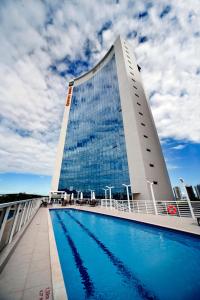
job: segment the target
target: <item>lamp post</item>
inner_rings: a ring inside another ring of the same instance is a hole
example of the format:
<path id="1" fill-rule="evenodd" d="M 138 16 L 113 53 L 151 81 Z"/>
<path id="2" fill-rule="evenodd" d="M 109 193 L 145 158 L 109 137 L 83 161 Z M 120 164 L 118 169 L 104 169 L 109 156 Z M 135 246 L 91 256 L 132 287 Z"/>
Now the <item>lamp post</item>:
<path id="1" fill-rule="evenodd" d="M 109 189 L 104 189 L 103 187 L 103 189 L 105 192 L 105 199 L 107 199 L 107 190 Z"/>
<path id="2" fill-rule="evenodd" d="M 92 199 L 92 198 L 94 190 L 90 190 L 92 189 L 88 190 L 91 192 L 91 201 Z"/>
<path id="3" fill-rule="evenodd" d="M 51 190 L 49 193 L 49 203 L 51 203 Z"/>
<path id="4" fill-rule="evenodd" d="M 122 185 L 126 187 L 127 196 L 128 204 L 129 212 L 131 212 L 130 200 L 129 193 L 129 187 L 131 187 L 130 183 L 129 185 L 123 184 Z"/>
<path id="5" fill-rule="evenodd" d="M 148 179 L 147 182 L 148 183 L 150 184 L 150 188 L 153 202 L 155 211 L 155 214 L 158 215 L 158 210 L 157 209 L 155 197 L 153 189 L 153 185 L 154 183 L 149 181 Z"/>
<path id="6" fill-rule="evenodd" d="M 77 190 L 77 198 L 75 200 L 75 206 L 76 204 L 76 200 L 80 199 L 79 198 L 80 192 L 81 191 Z"/>
<path id="7" fill-rule="evenodd" d="M 103 187 L 103 189 L 105 193 L 105 197 L 106 209 L 107 207 L 107 193 L 108 189 L 104 189 Z"/>
<path id="8" fill-rule="evenodd" d="M 188 207 L 189 206 L 192 218 L 195 219 L 194 211 L 193 210 L 190 199 L 188 193 L 185 182 L 183 179 L 184 178 L 179 178 L 180 181 L 186 193 L 186 198 L 188 203 Z"/>
<path id="9" fill-rule="evenodd" d="M 112 209 L 111 204 L 112 196 L 111 192 L 112 188 L 115 188 L 112 186 L 105 186 L 107 187 L 109 191 L 110 201 L 110 206 Z"/>

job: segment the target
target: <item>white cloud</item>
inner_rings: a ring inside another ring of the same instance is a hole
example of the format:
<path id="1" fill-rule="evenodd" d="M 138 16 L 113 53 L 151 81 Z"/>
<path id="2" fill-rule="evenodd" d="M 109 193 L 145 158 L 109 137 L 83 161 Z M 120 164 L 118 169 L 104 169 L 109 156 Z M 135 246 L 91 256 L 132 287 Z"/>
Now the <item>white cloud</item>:
<path id="1" fill-rule="evenodd" d="M 195 0 L 174 2 L 166 1 L 152 2 L 152 7 L 148 9 L 148 17 L 139 20 L 133 16 L 146 10 L 147 1 L 133 2 L 127 0 L 115 5 L 110 1 L 100 1 L 92 2 L 88 0 L 80 1 L 48 1 L 48 7 L 43 1 L 25 1 L 17 2 L 9 1 L 1 2 L 0 17 L 0 34 L 1 38 L 0 51 L 0 102 L 1 106 L 0 117 L 1 124 L 0 135 L 1 140 L 0 151 L 0 172 L 26 172 L 42 174 L 52 174 L 56 150 L 65 100 L 66 88 L 70 75 L 63 78 L 58 73 L 64 71 L 68 68 L 64 62 L 57 64 L 58 72 L 51 71 L 50 66 L 67 56 L 70 60 L 87 60 L 84 51 L 86 40 L 90 38 L 93 53 L 89 62 L 91 66 L 100 60 L 120 33 L 124 38 L 129 33 L 136 31 L 141 36 L 147 36 L 148 42 L 138 45 L 138 39 L 129 37 L 129 41 L 134 49 L 138 62 L 142 67 L 142 76 L 147 95 L 154 93 L 150 100 L 157 127 L 161 138 L 169 138 L 182 139 L 195 142 L 200 142 L 200 99 L 198 91 L 200 73 L 196 75 L 199 61 L 200 45 L 199 40 L 200 36 L 198 20 L 200 12 L 199 2 Z M 113 24 L 102 32 L 102 45 L 97 37 L 97 33 L 109 20 Z M 171 11 L 161 20 L 158 16 L 166 5 L 171 5 Z"/>
<path id="2" fill-rule="evenodd" d="M 172 149 L 179 150 L 181 150 L 185 148 L 187 146 L 184 144 L 179 144 L 179 145 L 172 147 Z"/>

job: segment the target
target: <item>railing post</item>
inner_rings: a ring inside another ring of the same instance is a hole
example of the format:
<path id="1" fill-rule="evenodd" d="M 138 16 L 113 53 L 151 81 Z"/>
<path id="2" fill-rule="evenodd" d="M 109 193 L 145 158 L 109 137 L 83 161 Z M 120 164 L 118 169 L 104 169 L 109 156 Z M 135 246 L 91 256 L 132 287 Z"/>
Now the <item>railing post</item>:
<path id="1" fill-rule="evenodd" d="M 28 222 L 31 209 L 31 200 L 29 203 L 29 209 L 28 210 L 26 222 Z"/>
<path id="2" fill-rule="evenodd" d="M 166 200 L 164 203 L 166 214 L 169 215 L 167 207 Z"/>
<path id="3" fill-rule="evenodd" d="M 145 208 L 146 214 L 148 214 L 147 209 L 146 200 L 144 200 Z"/>
<path id="4" fill-rule="evenodd" d="M 35 204 L 34 210 L 38 209 L 36 208 L 39 207 L 40 203 L 40 200 L 37 200 L 37 202 L 34 202 Z"/>
<path id="5" fill-rule="evenodd" d="M 179 208 L 179 204 L 178 201 L 174 202 L 176 203 L 179 216 L 180 218 L 181 216 Z"/>
<path id="6" fill-rule="evenodd" d="M 141 213 L 140 200 L 138 203 L 138 213 Z"/>
<path id="7" fill-rule="evenodd" d="M 3 234 L 5 226 L 7 221 L 8 215 L 10 211 L 11 206 L 10 206 L 6 208 L 6 211 L 4 216 L 3 221 L 1 225 L 0 234 L 0 243 L 3 235 Z"/>
<path id="8" fill-rule="evenodd" d="M 137 213 L 139 213 L 138 203 L 137 199 L 136 201 Z"/>
<path id="9" fill-rule="evenodd" d="M 11 243 L 12 241 L 12 240 L 14 233 L 17 222 L 18 217 L 21 205 L 20 203 L 16 209 L 17 210 L 16 213 L 12 227 L 11 234 L 10 232 L 9 242 L 7 243 Z"/>
<path id="10" fill-rule="evenodd" d="M 152 193 L 152 198 L 154 206 L 155 211 L 155 215 L 158 215 L 157 205 L 156 202 L 153 192 Z M 152 191 L 153 191 L 153 188 L 151 184 L 150 186 Z"/>
<path id="11" fill-rule="evenodd" d="M 33 209 L 34 205 L 33 207 L 34 200 L 32 200 L 31 203 L 31 207 L 29 217 L 30 218 L 33 213 Z M 35 201 L 36 201 L 36 200 L 35 199 Z"/>
<path id="12" fill-rule="evenodd" d="M 0 227 L 1 229 L 1 225 L 3 221 L 3 219 L 5 214 L 4 213 L 6 209 L 4 207 L 1 211 L 0 218 Z"/>
<path id="13" fill-rule="evenodd" d="M 135 213 L 135 200 L 132 200 L 132 203 L 133 213 Z"/>
<path id="14" fill-rule="evenodd" d="M 37 200 L 36 200 L 32 202 L 32 215 L 35 210 L 35 204 Z"/>
<path id="15" fill-rule="evenodd" d="M 25 219 L 24 224 L 26 224 L 26 223 L 28 216 L 30 208 L 30 206 L 31 202 L 29 202 L 27 207 Z"/>
<path id="16" fill-rule="evenodd" d="M 187 200 L 191 214 L 192 218 L 195 219 L 196 219 L 194 213 L 191 203 L 189 196 L 188 198 L 187 196 Z"/>
<path id="17" fill-rule="evenodd" d="M 118 200 L 116 203 L 117 210 L 119 210 L 118 207 Z"/>
<path id="18" fill-rule="evenodd" d="M 33 213 L 33 200 L 31 200 L 31 206 L 28 218 L 30 219 L 30 218 Z"/>
<path id="19" fill-rule="evenodd" d="M 30 207 L 28 215 L 28 221 L 30 219 L 32 212 L 32 199 L 30 202 Z"/>
<path id="20" fill-rule="evenodd" d="M 26 205 L 27 203 L 24 204 L 24 205 L 22 214 L 19 226 L 18 230 L 19 232 L 23 224 L 24 215 L 26 210 Z"/>

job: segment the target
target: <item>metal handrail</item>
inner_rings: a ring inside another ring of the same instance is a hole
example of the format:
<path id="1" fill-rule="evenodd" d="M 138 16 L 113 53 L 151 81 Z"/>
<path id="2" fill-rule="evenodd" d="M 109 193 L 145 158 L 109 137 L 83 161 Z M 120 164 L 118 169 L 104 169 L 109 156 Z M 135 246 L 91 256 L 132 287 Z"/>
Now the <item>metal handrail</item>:
<path id="1" fill-rule="evenodd" d="M 39 208 L 42 201 L 42 200 L 46 200 L 46 196 L 41 198 L 35 198 L 23 200 L 15 201 L 16 202 L 4 203 L 0 204 L 0 252 L 7 244 L 11 243 L 15 235 L 22 230 L 27 223 L 28 223 L 32 216 L 36 213 Z M 12 210 L 13 214 L 11 216 L 10 213 Z"/>
<path id="2" fill-rule="evenodd" d="M 0 205 L 0 209 L 3 208 L 10 206 L 16 205 L 17 204 L 21 204 L 31 200 L 36 200 L 40 199 L 45 200 L 43 199 L 48 199 L 48 197 L 42 197 L 42 198 L 40 197 L 38 198 L 34 198 L 22 200 L 11 202 L 5 203 L 1 203 Z"/>
<path id="3" fill-rule="evenodd" d="M 200 217 L 200 201 L 190 201 L 190 205 L 189 205 L 187 200 L 171 201 L 155 201 L 155 205 L 152 200 L 129 200 L 101 199 L 101 206 L 112 209 L 113 208 L 119 211 L 131 212 L 138 213 L 150 214 L 165 215 L 181 217 L 189 217 L 196 218 Z M 156 208 L 155 210 L 155 206 L 156 204 Z"/>

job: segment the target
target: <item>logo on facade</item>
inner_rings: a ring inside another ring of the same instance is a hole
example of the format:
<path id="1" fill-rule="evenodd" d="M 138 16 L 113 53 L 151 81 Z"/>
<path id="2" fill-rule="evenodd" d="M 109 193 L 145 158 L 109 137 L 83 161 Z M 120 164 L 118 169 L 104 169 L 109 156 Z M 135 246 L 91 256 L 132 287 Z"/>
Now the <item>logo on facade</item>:
<path id="1" fill-rule="evenodd" d="M 69 85 L 68 90 L 66 101 L 66 106 L 69 106 L 71 102 L 73 87 L 74 86 L 70 86 Z"/>

